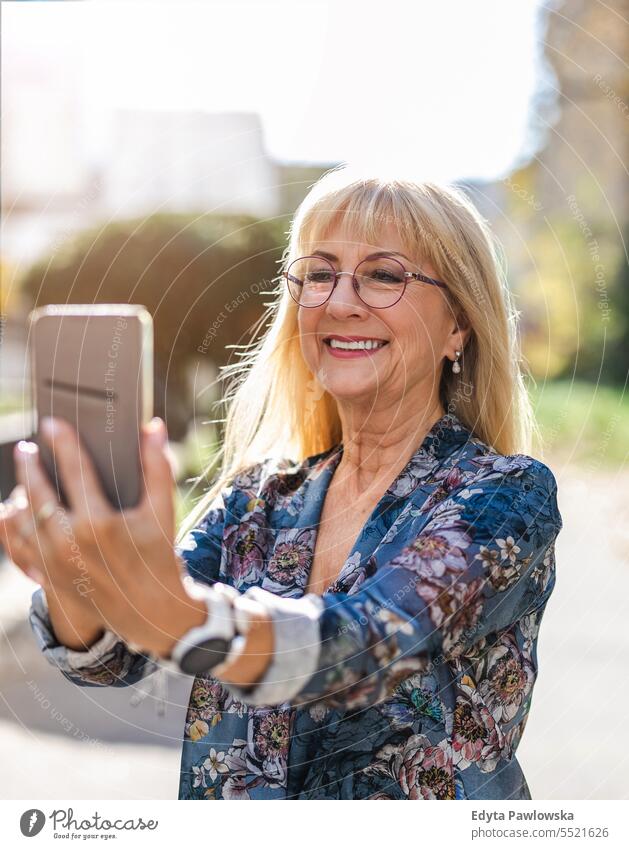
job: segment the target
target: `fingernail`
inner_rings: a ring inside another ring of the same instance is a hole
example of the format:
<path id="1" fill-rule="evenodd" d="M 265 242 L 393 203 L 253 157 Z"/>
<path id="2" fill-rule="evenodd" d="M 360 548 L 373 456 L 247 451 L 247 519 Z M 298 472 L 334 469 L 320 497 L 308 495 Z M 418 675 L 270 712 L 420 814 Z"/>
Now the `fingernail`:
<path id="1" fill-rule="evenodd" d="M 166 438 L 166 429 L 162 420 L 155 416 L 148 424 L 148 436 L 152 443 L 158 446 L 164 445 Z"/>
<path id="2" fill-rule="evenodd" d="M 16 444 L 16 448 L 20 455 L 31 455 L 37 453 L 37 445 L 31 441 L 21 440 Z"/>

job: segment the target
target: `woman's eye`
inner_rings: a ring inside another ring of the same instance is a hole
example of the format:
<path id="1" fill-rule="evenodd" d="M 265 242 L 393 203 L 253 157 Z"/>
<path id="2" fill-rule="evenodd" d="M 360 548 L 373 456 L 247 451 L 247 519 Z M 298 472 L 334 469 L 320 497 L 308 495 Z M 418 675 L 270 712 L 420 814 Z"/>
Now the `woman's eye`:
<path id="1" fill-rule="evenodd" d="M 310 272 L 306 277 L 306 282 L 322 283 L 330 281 L 332 276 L 330 272 L 325 270 L 317 272 Z"/>
<path id="2" fill-rule="evenodd" d="M 402 281 L 399 276 L 393 272 L 383 269 L 378 269 L 371 274 L 372 278 L 380 282 L 398 283 Z"/>

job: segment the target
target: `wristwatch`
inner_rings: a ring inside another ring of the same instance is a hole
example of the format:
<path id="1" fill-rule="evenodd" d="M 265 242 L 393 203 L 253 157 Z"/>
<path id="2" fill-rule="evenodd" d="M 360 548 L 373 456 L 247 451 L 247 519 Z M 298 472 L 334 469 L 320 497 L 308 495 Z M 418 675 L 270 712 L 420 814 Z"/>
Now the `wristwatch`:
<path id="1" fill-rule="evenodd" d="M 191 629 L 180 638 L 171 652 L 170 660 L 177 670 L 188 675 L 199 675 L 211 672 L 216 675 L 220 673 L 221 669 L 226 668 L 243 652 L 250 623 L 249 613 L 236 602 L 242 596 L 236 589 L 225 584 L 217 583 L 203 589 L 202 595 L 208 614 L 204 623 Z"/>

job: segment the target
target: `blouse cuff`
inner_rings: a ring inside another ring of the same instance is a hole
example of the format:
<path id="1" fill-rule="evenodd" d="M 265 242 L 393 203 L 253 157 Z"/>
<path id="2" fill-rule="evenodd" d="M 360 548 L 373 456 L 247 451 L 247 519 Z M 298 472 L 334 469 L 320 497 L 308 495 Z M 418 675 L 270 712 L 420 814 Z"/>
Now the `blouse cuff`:
<path id="1" fill-rule="evenodd" d="M 263 605 L 272 621 L 274 638 L 274 651 L 272 659 L 262 679 L 253 686 L 246 688 L 223 681 L 224 685 L 240 701 L 257 706 L 261 705 L 276 706 L 291 699 L 301 691 L 317 670 L 320 652 L 320 637 L 319 618 L 324 606 L 322 599 L 316 593 L 297 598 L 279 597 L 259 587 L 251 587 L 243 595 Z"/>
<path id="2" fill-rule="evenodd" d="M 50 664 L 59 667 L 62 671 L 71 672 L 95 665 L 121 641 L 119 636 L 107 630 L 101 638 L 84 651 L 74 650 L 60 644 L 55 637 L 50 619 L 45 593 L 41 587 L 33 593 L 29 617 L 30 623 L 39 646 L 47 660 Z"/>

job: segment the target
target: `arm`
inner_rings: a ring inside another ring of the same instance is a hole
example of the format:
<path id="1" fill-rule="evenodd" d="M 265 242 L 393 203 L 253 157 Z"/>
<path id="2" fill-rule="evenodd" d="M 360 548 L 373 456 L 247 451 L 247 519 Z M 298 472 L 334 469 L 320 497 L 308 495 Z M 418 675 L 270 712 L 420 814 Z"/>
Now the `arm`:
<path id="1" fill-rule="evenodd" d="M 353 594 L 310 595 L 297 599 L 279 598 L 256 587 L 244 594 L 266 606 L 272 620 L 275 650 L 257 683 L 248 689 L 226 682 L 236 697 L 252 704 L 305 703 L 322 699 L 332 706 L 366 707 L 386 697 L 399 682 L 399 673 L 402 668 L 429 670 L 432 663 L 456 658 L 486 635 L 509 627 L 524 615 L 544 605 L 554 585 L 554 541 L 563 524 L 556 503 L 556 485 L 551 471 L 534 459 L 524 471 L 510 470 L 499 478 L 480 481 L 437 505 L 422 532 L 405 548 L 385 563 Z"/>
<path id="2" fill-rule="evenodd" d="M 48 662 L 58 667 L 65 677 L 77 685 L 88 686 L 123 686 L 133 684 L 157 669 L 156 663 L 147 656 L 133 651 L 114 633 L 107 631 L 84 650 L 71 649 L 59 642 L 52 627 L 45 591 L 40 586 L 33 595 L 29 616 L 30 623 L 38 644 Z"/>
<path id="3" fill-rule="evenodd" d="M 43 587 L 53 632 L 59 643 L 71 649 L 81 651 L 97 642 L 104 634 L 105 628 L 96 618 L 92 609 L 75 594 L 76 597 L 68 596 L 60 597 L 51 587 L 47 593 Z"/>
<path id="4" fill-rule="evenodd" d="M 58 667 L 67 678 L 77 685 L 86 686 L 124 686 L 133 684 L 152 673 L 158 666 L 157 660 L 149 655 L 134 651 L 111 631 L 101 632 L 94 643 L 85 640 L 83 650 L 66 645 L 57 636 L 52 624 L 45 591 L 40 587 L 33 595 L 29 618 L 36 639 L 47 661 Z M 219 494 L 198 526 L 191 530 L 175 548 L 181 559 L 182 567 L 187 570 L 191 578 L 206 583 L 213 583 L 218 577 L 220 562 L 222 536 L 225 518 L 225 502 L 227 490 Z M 77 638 L 73 623 L 68 623 L 69 634 L 74 634 L 73 644 Z"/>

